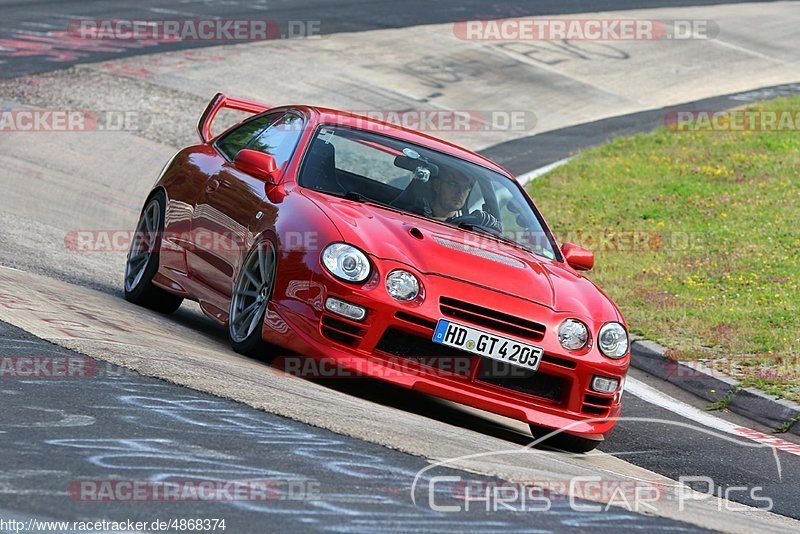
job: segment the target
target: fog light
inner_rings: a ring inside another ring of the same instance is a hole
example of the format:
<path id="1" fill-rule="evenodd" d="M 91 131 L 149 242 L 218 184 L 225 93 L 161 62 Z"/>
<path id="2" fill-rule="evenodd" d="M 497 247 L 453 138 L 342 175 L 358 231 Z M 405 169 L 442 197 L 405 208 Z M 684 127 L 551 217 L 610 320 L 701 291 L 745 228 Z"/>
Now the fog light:
<path id="1" fill-rule="evenodd" d="M 386 281 L 387 292 L 395 299 L 399 301 L 409 301 L 414 299 L 419 295 L 420 287 L 418 279 L 410 272 L 402 270 L 395 270 L 388 275 Z"/>
<path id="2" fill-rule="evenodd" d="M 608 378 L 598 376 L 594 376 L 591 387 L 594 391 L 602 393 L 613 393 L 617 388 L 619 383 L 618 379 Z"/>
<path id="3" fill-rule="evenodd" d="M 326 301 L 325 307 L 328 311 L 356 321 L 362 321 L 366 315 L 366 311 L 365 308 L 352 304 L 343 301 L 335 298 L 330 297 Z"/>

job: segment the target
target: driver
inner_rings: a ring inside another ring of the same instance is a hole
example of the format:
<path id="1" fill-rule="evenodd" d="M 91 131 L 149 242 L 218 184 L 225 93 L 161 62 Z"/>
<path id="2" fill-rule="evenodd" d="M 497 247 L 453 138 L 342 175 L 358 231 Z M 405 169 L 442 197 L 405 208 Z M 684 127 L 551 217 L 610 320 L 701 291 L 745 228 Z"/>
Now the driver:
<path id="1" fill-rule="evenodd" d="M 498 231 L 503 231 L 499 221 L 492 215 L 484 211 L 476 210 L 468 215 L 464 209 L 468 197 L 474 185 L 475 181 L 467 176 L 454 173 L 441 167 L 438 176 L 431 181 L 432 198 L 422 197 L 422 214 L 427 217 L 449 223 L 458 224 L 462 222 L 488 227 Z"/>
<path id="2" fill-rule="evenodd" d="M 443 221 L 463 215 L 463 208 L 474 184 L 472 180 L 464 176 L 457 176 L 442 168 L 437 178 L 431 181 L 431 186 L 433 193 L 433 199 L 423 198 L 423 214 L 427 217 Z"/>

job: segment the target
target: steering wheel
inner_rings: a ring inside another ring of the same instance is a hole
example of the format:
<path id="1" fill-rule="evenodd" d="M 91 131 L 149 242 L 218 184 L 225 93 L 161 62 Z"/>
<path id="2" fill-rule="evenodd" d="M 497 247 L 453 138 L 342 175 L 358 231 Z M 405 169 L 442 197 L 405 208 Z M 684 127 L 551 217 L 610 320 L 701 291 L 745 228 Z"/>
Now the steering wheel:
<path id="1" fill-rule="evenodd" d="M 446 222 L 457 226 L 462 224 L 466 224 L 498 235 L 502 234 L 502 225 L 496 217 L 486 211 L 476 210 L 469 214 L 453 217 L 447 220 Z"/>

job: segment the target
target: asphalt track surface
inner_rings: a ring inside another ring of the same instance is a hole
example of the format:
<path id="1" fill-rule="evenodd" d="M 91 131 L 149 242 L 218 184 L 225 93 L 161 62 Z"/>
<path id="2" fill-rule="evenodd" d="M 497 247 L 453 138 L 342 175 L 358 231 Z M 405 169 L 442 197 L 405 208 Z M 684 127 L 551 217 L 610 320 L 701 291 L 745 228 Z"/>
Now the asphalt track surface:
<path id="1" fill-rule="evenodd" d="M 666 530 L 673 532 L 704 532 L 696 526 L 617 509 L 589 512 L 574 509 L 564 497 L 545 492 L 537 493 L 535 501 L 517 502 L 513 511 L 478 502 L 463 512 L 436 512 L 427 507 L 431 477 L 458 477 L 467 484 L 492 483 L 490 478 L 451 469 L 435 469 L 417 485 L 417 506 L 410 499 L 415 474 L 430 464 L 424 459 L 323 430 L 137 374 L 101 361 L 87 360 L 95 371 L 89 379 L 37 380 L 6 380 L 0 390 L 2 403 L 0 443 L 5 451 L 15 450 L 13 466 L 6 465 L 0 478 L 3 494 L 0 517 L 19 520 L 122 521 L 127 520 L 147 522 L 184 518 L 225 519 L 227 532 L 306 531 L 401 531 L 562 532 L 566 531 L 627 532 Z M 79 485 L 115 479 L 119 481 L 156 481 L 175 484 L 202 480 L 263 482 L 268 492 L 247 494 L 247 500 L 199 500 L 190 496 L 162 503 L 157 500 L 97 501 L 94 490 L 80 492 Z M 25 356 L 78 356 L 66 350 L 37 339 L 23 331 L 0 323 L 0 351 Z M 456 483 L 433 483 L 437 506 L 465 506 Z"/>
<path id="2" fill-rule="evenodd" d="M 0 0 L 0 79 L 45 72 L 78 64 L 136 55 L 225 44 L 218 42 L 185 41 L 177 43 L 93 42 L 71 36 L 67 30 L 70 22 L 80 18 L 130 20 L 226 18 L 231 20 L 248 19 L 270 19 L 277 23 L 283 35 L 289 35 L 289 21 L 319 21 L 318 35 L 433 24 L 465 20 L 566 14 L 640 8 L 712 5 L 738 3 L 745 0 L 561 0 L 488 2 L 480 0 L 408 0 L 401 3 L 389 0 L 355 0 L 348 2 L 329 2 L 325 0 L 230 0 L 217 2 L 205 0 L 182 0 L 167 3 L 162 0 L 130 1 L 39 0 L 35 1 Z"/>
<path id="3" fill-rule="evenodd" d="M 556 500 L 551 514 L 434 514 L 426 507 L 410 508 L 409 485 L 414 473 L 428 464 L 422 459 L 247 408 L 238 404 L 96 363 L 103 370 L 86 389 L 84 380 L 44 381 L 7 380 L 0 385 L 6 408 L 1 415 L 4 450 L 16 450 L 13 467 L 3 470 L 1 516 L 22 516 L 19 509 L 44 518 L 119 518 L 227 517 L 244 531 L 258 531 L 266 520 L 273 529 L 304 526 L 336 530 L 365 530 L 389 525 L 398 528 L 505 531 L 540 529 L 614 530 L 694 527 L 618 511 L 602 514 L 573 514 Z M 659 419 L 667 423 L 621 422 L 602 450 L 667 476 L 707 476 L 720 488 L 762 486 L 759 496 L 772 498 L 777 513 L 800 519 L 800 463 L 796 457 L 779 452 L 779 465 L 769 451 L 743 450 L 744 446 L 701 432 L 669 424 L 689 421 L 628 394 L 623 416 Z M 278 499 L 281 505 L 170 503 L 108 504 L 65 500 L 68 482 L 79 478 L 186 479 L 209 473 L 209 463 L 223 467 L 211 476 L 224 479 L 255 477 L 285 479 L 301 475 L 321 483 L 319 500 Z M 518 173 L 544 165 L 619 134 L 653 129 L 663 115 L 663 109 L 555 131 L 503 144 L 481 151 Z M 355 9 L 362 18 L 325 13 L 326 5 L 290 3 L 283 11 L 271 5 L 265 16 L 279 20 L 323 20 L 322 32 L 354 31 L 493 16 L 478 2 L 459 3 L 463 10 L 453 10 L 454 3 L 407 3 L 399 13 L 391 2 L 369 2 L 370 10 Z M 54 31 L 76 16 L 143 18 L 156 3 L 0 2 L 4 16 L 0 28 L 0 39 L 33 22 L 50 26 L 28 31 Z M 531 438 L 439 404 L 431 399 L 366 381 L 358 386 L 330 382 L 329 387 L 507 439 L 511 443 L 525 444 Z M 0 76 L 7 77 L 65 67 L 77 63 L 194 46 L 189 43 L 93 54 L 55 63 L 49 55 L 0 56 Z M 508 4 L 494 16 L 539 15 L 631 7 L 712 4 L 716 2 L 545 2 L 508 11 Z M 0 354 L 18 355 L 66 352 L 14 328 L 1 325 Z M 252 15 L 253 2 L 226 4 L 225 17 Z M 742 95 L 697 103 L 699 109 L 742 104 Z M 214 15 L 215 5 L 204 2 L 185 2 L 197 16 Z M 736 491 L 728 496 L 734 501 L 759 505 L 751 496 Z M 795 90 L 781 86 L 772 93 Z"/>

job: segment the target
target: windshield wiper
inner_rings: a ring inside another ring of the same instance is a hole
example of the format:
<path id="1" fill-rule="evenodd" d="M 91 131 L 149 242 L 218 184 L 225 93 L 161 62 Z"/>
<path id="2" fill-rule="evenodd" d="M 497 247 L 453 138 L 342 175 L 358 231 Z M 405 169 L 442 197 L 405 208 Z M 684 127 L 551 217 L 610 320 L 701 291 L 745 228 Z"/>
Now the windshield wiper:
<path id="1" fill-rule="evenodd" d="M 361 203 L 365 203 L 383 207 L 390 210 L 402 212 L 400 209 L 390 205 L 371 198 L 355 191 L 337 192 L 325 190 L 316 190 L 319 192 L 347 200 Z"/>
<path id="2" fill-rule="evenodd" d="M 355 191 L 346 191 L 342 196 L 342 198 L 353 201 L 363 203 L 370 201 L 367 197 Z"/>
<path id="3" fill-rule="evenodd" d="M 366 203 L 388 208 L 396 210 L 396 208 L 380 201 L 373 199 L 355 191 L 346 191 L 342 196 L 342 198 L 353 201 L 361 203 Z"/>
<path id="4" fill-rule="evenodd" d="M 361 203 L 375 202 L 358 192 L 352 191 L 341 192 L 325 190 L 318 190 L 318 191 L 338 198 L 342 198 L 348 200 Z"/>
<path id="5" fill-rule="evenodd" d="M 472 231 L 477 231 L 500 238 L 505 240 L 502 236 L 499 230 L 486 226 L 473 224 L 465 222 L 458 223 L 459 228 Z"/>

